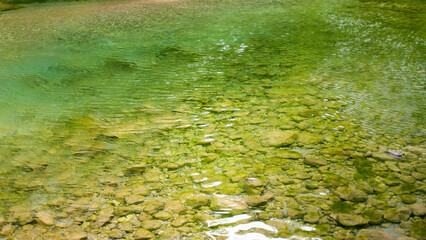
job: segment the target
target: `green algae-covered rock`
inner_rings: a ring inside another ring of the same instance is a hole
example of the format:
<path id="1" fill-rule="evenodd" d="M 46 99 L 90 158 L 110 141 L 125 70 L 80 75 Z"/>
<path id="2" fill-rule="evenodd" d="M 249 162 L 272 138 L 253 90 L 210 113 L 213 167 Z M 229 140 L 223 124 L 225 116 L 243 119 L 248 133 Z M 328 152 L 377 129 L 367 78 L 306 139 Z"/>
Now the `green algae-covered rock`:
<path id="1" fill-rule="evenodd" d="M 323 141 L 323 137 L 319 135 L 305 132 L 299 134 L 298 133 L 297 142 L 302 144 L 313 145 L 321 143 Z"/>
<path id="2" fill-rule="evenodd" d="M 302 156 L 303 155 L 298 152 L 292 151 L 288 151 L 280 150 L 282 151 L 277 151 L 276 156 L 280 158 L 293 159 L 298 159 L 302 157 Z"/>
<path id="3" fill-rule="evenodd" d="M 415 238 L 418 239 L 426 239 L 426 220 L 424 219 L 422 220 L 418 220 L 414 222 L 413 223 L 410 230 L 410 236 Z"/>
<path id="4" fill-rule="evenodd" d="M 290 145 L 294 143 L 297 135 L 295 131 L 290 131 L 292 130 L 284 131 L 276 130 L 274 131 L 266 132 L 263 137 L 263 145 L 269 147 L 280 147 Z"/>
<path id="5" fill-rule="evenodd" d="M 323 183 L 325 187 L 334 189 L 340 186 L 347 185 L 347 180 L 343 177 L 337 174 L 333 173 L 325 173 L 324 176 Z"/>
<path id="6" fill-rule="evenodd" d="M 317 167 L 325 166 L 327 163 L 328 162 L 324 159 L 320 157 L 314 156 L 306 156 L 304 160 L 304 162 L 305 164 L 310 166 Z"/>
<path id="7" fill-rule="evenodd" d="M 249 196 L 248 196 L 243 199 L 246 204 L 247 202 L 247 205 L 253 207 L 261 205 L 266 203 L 266 199 L 259 195 L 251 195 Z"/>
<path id="8" fill-rule="evenodd" d="M 138 240 L 149 239 L 153 238 L 156 236 L 153 233 L 147 230 L 143 229 L 139 229 L 135 231 L 134 239 Z"/>
<path id="9" fill-rule="evenodd" d="M 302 219 L 305 213 L 305 211 L 303 209 L 299 208 L 289 208 L 287 211 L 288 216 L 292 219 Z"/>
<path id="10" fill-rule="evenodd" d="M 159 220 L 144 220 L 143 222 L 142 220 L 142 225 L 141 225 L 143 229 L 152 230 L 159 229 L 161 226 L 162 228 L 163 222 Z"/>
<path id="11" fill-rule="evenodd" d="M 414 203 L 416 204 L 408 205 L 408 207 L 414 212 L 412 213 L 416 216 L 425 216 L 426 214 L 426 208 L 423 203 Z"/>
<path id="12" fill-rule="evenodd" d="M 356 236 L 356 240 L 395 240 L 395 238 L 388 234 L 381 231 L 382 230 L 374 229 L 362 229 L 361 232 L 360 230 Z"/>
<path id="13" fill-rule="evenodd" d="M 248 206 L 246 202 L 240 199 L 231 197 L 229 196 L 214 196 L 213 198 L 212 196 L 210 207 L 214 210 L 227 210 L 231 209 L 231 213 L 235 214 L 239 214 L 247 210 Z"/>
<path id="14" fill-rule="evenodd" d="M 185 203 L 189 206 L 195 208 L 199 208 L 199 207 L 207 205 L 209 202 L 209 197 L 207 195 L 203 195 L 197 194 L 199 195 L 193 195 L 188 198 Z"/>
<path id="15" fill-rule="evenodd" d="M 412 213 L 412 210 L 409 208 L 404 206 L 393 209 L 389 209 L 385 210 L 384 217 L 384 219 L 389 220 L 387 221 L 395 223 L 399 223 L 408 219 Z"/>
<path id="16" fill-rule="evenodd" d="M 408 183 L 405 183 L 401 184 L 395 192 L 397 194 L 407 194 L 417 191 L 417 189 L 415 185 L 413 184 Z"/>
<path id="17" fill-rule="evenodd" d="M 367 200 L 368 196 L 367 194 L 359 189 L 352 185 L 348 186 L 344 186 L 338 187 L 336 191 L 335 192 L 340 198 L 348 201 L 361 202 L 363 202 Z"/>
<path id="18" fill-rule="evenodd" d="M 408 204 L 412 204 L 416 202 L 417 202 L 417 197 L 415 195 L 407 194 L 403 194 L 405 195 L 401 195 L 401 200 L 402 198 L 403 203 Z"/>
<path id="19" fill-rule="evenodd" d="M 364 225 L 368 223 L 368 220 L 358 215 L 350 214 L 338 214 L 337 216 L 337 220 L 341 225 L 350 227 Z"/>
<path id="20" fill-rule="evenodd" d="M 361 215 L 366 219 L 368 220 L 369 224 L 379 224 L 383 222 L 383 212 L 379 210 L 371 209 L 367 209 L 363 211 Z"/>
<path id="21" fill-rule="evenodd" d="M 317 223 L 322 215 L 318 212 L 314 211 L 310 211 L 312 212 L 308 212 L 304 217 L 304 222 L 309 223 L 313 223 L 311 224 Z"/>

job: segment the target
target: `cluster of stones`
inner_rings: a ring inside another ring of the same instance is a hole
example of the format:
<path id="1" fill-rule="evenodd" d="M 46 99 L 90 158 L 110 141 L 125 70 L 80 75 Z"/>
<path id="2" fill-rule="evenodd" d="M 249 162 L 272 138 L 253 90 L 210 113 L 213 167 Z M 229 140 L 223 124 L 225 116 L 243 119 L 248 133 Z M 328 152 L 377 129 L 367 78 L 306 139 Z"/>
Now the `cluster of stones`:
<path id="1" fill-rule="evenodd" d="M 12 236 L 18 239 L 33 239 L 42 236 L 52 239 L 208 239 L 204 232 L 218 227 L 209 227 L 207 221 L 243 213 L 251 214 L 251 220 L 263 221 L 279 230 L 276 237 L 288 237 L 295 235 L 328 239 L 381 239 L 397 239 L 386 233 L 386 229 L 397 224 L 400 235 L 420 239 L 425 238 L 425 210 L 424 202 L 426 165 L 424 161 L 425 150 L 422 145 L 403 147 L 407 143 L 402 141 L 387 146 L 404 151 L 403 158 L 396 158 L 386 153 L 387 148 L 369 141 L 381 143 L 385 138 L 371 136 L 364 132 L 356 130 L 357 125 L 336 114 L 343 105 L 328 95 L 316 92 L 300 97 L 300 93 L 292 93 L 284 83 L 275 83 L 265 80 L 263 89 L 247 88 L 243 95 L 213 100 L 203 96 L 187 99 L 181 108 L 169 111 L 147 105 L 140 108 L 140 118 L 131 123 L 107 122 L 91 117 L 84 117 L 71 120 L 66 124 L 73 127 L 55 134 L 59 143 L 46 151 L 36 152 L 40 160 L 29 163 L 18 154 L 12 156 L 28 171 L 21 180 L 11 183 L 17 189 L 48 194 L 52 186 L 40 180 L 38 175 L 51 172 L 48 155 L 56 154 L 58 145 L 64 145 L 69 150 L 65 156 L 80 160 L 68 163 L 55 177 L 64 183 L 64 197 L 56 198 L 31 208 L 20 205 L 10 206 L 0 218 L 0 236 Z M 79 164 L 89 161 L 101 162 L 93 168 L 97 171 L 101 165 L 105 169 L 83 182 L 74 182 L 75 176 L 84 176 L 77 171 L 69 173 L 72 169 L 84 169 Z M 286 223 L 285 218 L 316 227 L 314 231 L 306 231 Z M 269 96 L 264 100 L 255 94 Z M 217 212 L 228 212 L 221 215 Z"/>

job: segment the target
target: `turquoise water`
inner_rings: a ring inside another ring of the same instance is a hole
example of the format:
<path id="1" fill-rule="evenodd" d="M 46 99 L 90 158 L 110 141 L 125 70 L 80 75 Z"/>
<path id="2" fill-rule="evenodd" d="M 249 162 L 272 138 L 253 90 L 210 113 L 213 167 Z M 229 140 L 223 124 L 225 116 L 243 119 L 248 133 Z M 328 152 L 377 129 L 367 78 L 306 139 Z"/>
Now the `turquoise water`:
<path id="1" fill-rule="evenodd" d="M 204 220 L 219 219 L 245 213 L 254 221 L 280 221 L 288 226 L 277 233 L 263 233 L 269 237 L 288 237 L 293 235 L 337 239 L 344 239 L 339 234 L 356 235 L 360 227 L 347 225 L 335 215 L 342 213 L 332 207 L 341 202 L 349 203 L 354 208 L 343 213 L 359 214 L 368 211 L 382 211 L 412 204 L 404 200 L 408 194 L 424 207 L 424 154 L 425 4 L 421 1 L 268 1 L 84 2 L 29 4 L 23 9 L 0 14 L 0 147 L 1 179 L 0 212 L 15 231 L 4 236 L 18 239 L 26 234 L 25 226 L 30 225 L 34 236 L 50 233 L 66 239 L 75 232 L 102 239 L 112 238 L 112 231 L 118 228 L 123 239 L 132 239 L 141 227 L 167 240 L 176 235 L 186 239 L 202 239 L 218 233 Z M 271 200 L 235 213 L 219 214 L 214 202 L 217 193 L 244 200 L 248 196 L 273 196 Z M 361 228 L 379 226 L 389 231 L 390 222 L 402 229 L 399 233 L 418 237 L 414 228 L 422 215 L 411 213 L 408 219 L 394 221 L 385 216 L 378 223 L 371 221 L 360 224 Z M 154 217 L 163 207 L 150 211 L 136 209 L 153 200 L 166 203 L 178 199 L 186 209 L 171 218 Z M 101 210 L 112 206 L 117 208 L 125 206 L 136 208 L 123 216 L 115 209 L 109 225 L 93 227 Z M 335 189 L 354 185 L 368 195 L 368 200 L 357 201 L 343 197 Z M 271 144 L 272 131 L 292 131 L 291 143 Z M 151 189 L 145 200 L 135 203 L 126 200 L 139 185 Z M 151 229 L 143 226 L 143 212 L 162 222 L 162 227 Z M 35 214 L 45 210 L 56 219 L 52 226 L 42 225 Z M 24 205 L 31 218 L 27 221 L 18 221 L 13 207 Z M 187 199 L 189 195 L 207 196 L 208 202 L 199 206 Z M 249 178 L 261 179 L 263 185 L 255 191 L 243 181 Z M 396 160 L 383 152 L 400 149 L 406 154 L 402 160 Z M 306 163 L 310 157 L 319 157 L 327 162 L 319 166 Z M 300 200 L 306 194 L 322 200 L 326 205 Z M 180 226 L 169 225 L 180 216 L 192 220 Z M 385 207 L 372 206 L 372 200 L 397 202 Z M 310 212 L 317 212 L 320 220 L 314 221 L 305 219 Z M 132 220 L 133 230 L 123 230 L 120 224 Z M 303 224 L 318 228 L 314 231 L 299 230 Z M 400 191 L 403 184 L 411 184 L 413 191 Z M 293 212 L 302 209 L 303 214 L 288 214 L 286 208 Z M 131 166 L 147 164 L 136 172 Z M 335 182 L 335 174 L 344 180 Z M 409 227 L 401 221 L 412 221 Z"/>

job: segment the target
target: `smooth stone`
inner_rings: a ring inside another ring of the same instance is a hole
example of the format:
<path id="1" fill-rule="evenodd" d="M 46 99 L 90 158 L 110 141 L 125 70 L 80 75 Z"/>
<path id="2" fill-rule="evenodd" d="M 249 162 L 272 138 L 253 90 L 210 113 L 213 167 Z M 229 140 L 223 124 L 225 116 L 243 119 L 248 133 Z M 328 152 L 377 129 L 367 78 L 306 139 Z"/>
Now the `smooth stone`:
<path id="1" fill-rule="evenodd" d="M 6 225 L 2 227 L 0 231 L 0 236 L 11 236 L 16 228 L 16 226 L 12 225 Z"/>
<path id="2" fill-rule="evenodd" d="M 247 203 L 240 199 L 227 196 L 214 196 L 212 199 L 210 206 L 212 210 L 230 210 L 234 213 L 241 213 L 245 211 L 248 207 Z"/>
<path id="3" fill-rule="evenodd" d="M 426 239 L 426 220 L 424 219 L 422 220 L 418 220 L 414 222 L 413 223 L 410 230 L 410 237 L 413 237 L 417 239 Z"/>
<path id="4" fill-rule="evenodd" d="M 143 221 L 142 222 L 142 228 L 149 230 L 155 230 L 160 228 L 163 224 L 163 222 L 159 220 L 145 220 Z"/>
<path id="5" fill-rule="evenodd" d="M 1 227 L 7 223 L 7 222 L 4 217 L 0 215 L 0 227 Z"/>
<path id="6" fill-rule="evenodd" d="M 282 131 L 276 130 L 275 131 L 271 131 L 266 133 L 263 137 L 263 145 L 269 147 L 280 147 L 290 145 L 294 143 L 295 141 L 296 136 L 296 132 L 290 130 L 286 131 Z"/>
<path id="7" fill-rule="evenodd" d="M 125 197 L 125 199 L 126 203 L 131 205 L 133 204 L 137 204 L 141 203 L 145 200 L 144 196 L 140 195 L 132 195 Z"/>
<path id="8" fill-rule="evenodd" d="M 127 206 L 124 206 L 120 207 L 115 207 L 113 212 L 115 216 L 125 216 L 131 214 L 135 212 L 135 208 L 133 207 Z"/>
<path id="9" fill-rule="evenodd" d="M 159 211 L 161 212 L 157 212 L 154 216 L 156 218 L 162 220 L 167 220 L 172 218 L 173 216 L 172 214 L 166 211 Z"/>
<path id="10" fill-rule="evenodd" d="M 313 224 L 318 222 L 321 216 L 321 214 L 317 212 L 308 212 L 304 217 L 304 222 L 311 223 Z"/>
<path id="11" fill-rule="evenodd" d="M 252 207 L 261 205 L 266 203 L 266 201 L 262 196 L 258 195 L 253 195 L 245 197 L 244 196 L 243 200 L 247 205 Z"/>
<path id="12" fill-rule="evenodd" d="M 152 213 L 157 211 L 163 208 L 164 207 L 164 203 L 161 201 L 154 199 L 148 199 L 150 200 L 145 200 L 143 204 L 142 203 L 142 208 L 145 212 Z"/>
<path id="13" fill-rule="evenodd" d="M 383 212 L 378 210 L 370 209 L 366 209 L 366 210 L 362 212 L 361 216 L 368 220 L 370 224 L 379 224 L 383 222 Z"/>
<path id="14" fill-rule="evenodd" d="M 423 203 L 415 203 L 417 204 L 408 205 L 408 206 L 412 211 L 415 216 L 419 216 L 421 217 L 426 215 L 426 209 Z"/>
<path id="15" fill-rule="evenodd" d="M 128 167 L 127 166 L 126 172 L 129 173 L 141 173 L 145 171 L 146 167 L 147 167 L 145 162 L 142 162 L 142 163 Z"/>
<path id="16" fill-rule="evenodd" d="M 112 238 L 114 239 L 118 239 L 123 237 L 123 232 L 118 229 L 114 229 L 110 231 L 108 235 Z"/>
<path id="17" fill-rule="evenodd" d="M 50 226 L 53 225 L 54 221 L 54 219 L 52 215 L 50 213 L 46 212 L 39 212 L 34 216 L 36 217 L 36 221 L 43 224 Z"/>
<path id="18" fill-rule="evenodd" d="M 165 203 L 165 210 L 170 211 L 168 212 L 179 214 L 185 210 L 185 208 L 180 201 L 174 200 L 170 200 Z"/>
<path id="19" fill-rule="evenodd" d="M 139 240 L 146 239 L 150 239 L 155 237 L 155 235 L 151 232 L 147 230 L 143 229 L 139 229 L 135 231 L 134 239 Z"/>
<path id="20" fill-rule="evenodd" d="M 410 208 L 404 206 L 394 209 L 389 209 L 385 210 L 384 217 L 384 219 L 389 220 L 387 221 L 395 223 L 399 223 L 408 219 L 412 213 L 412 211 Z"/>
<path id="21" fill-rule="evenodd" d="M 405 195 L 401 195 L 401 197 L 402 201 L 406 204 L 412 204 L 417 202 L 417 197 L 414 195 L 407 194 Z"/>
<path id="22" fill-rule="evenodd" d="M 303 218 L 303 217 L 305 213 L 305 211 L 303 209 L 299 208 L 290 208 L 288 209 L 287 210 L 287 215 L 292 219 L 299 219 Z"/>
<path id="23" fill-rule="evenodd" d="M 88 234 L 83 232 L 78 232 L 80 233 L 72 233 L 69 237 L 68 239 L 71 240 L 77 240 L 86 239 L 88 236 Z"/>
<path id="24" fill-rule="evenodd" d="M 337 216 L 337 220 L 341 225 L 351 227 L 355 226 L 364 225 L 368 223 L 368 220 L 367 220 L 360 216 L 351 214 L 338 214 Z"/>
<path id="25" fill-rule="evenodd" d="M 342 186 L 340 188 L 339 186 L 335 192 L 340 198 L 348 201 L 363 202 L 367 200 L 368 199 L 368 195 L 366 193 L 359 189 L 354 186 L 348 186 L 350 187 Z"/>
<path id="26" fill-rule="evenodd" d="M 151 192 L 152 191 L 144 186 L 140 186 L 136 187 L 134 190 L 133 188 L 133 192 L 132 190 L 133 194 L 138 195 L 146 196 L 150 195 Z"/>
<path id="27" fill-rule="evenodd" d="M 374 229 L 361 229 L 356 236 L 356 240 L 395 240 L 395 238 L 388 234 L 381 231 L 382 230 Z"/>
<path id="28" fill-rule="evenodd" d="M 318 144 L 322 142 L 324 138 L 322 136 L 315 134 L 305 132 L 303 133 L 299 133 L 297 138 L 297 142 L 302 144 L 313 145 Z"/>
<path id="29" fill-rule="evenodd" d="M 185 203 L 189 206 L 193 208 L 199 208 L 199 207 L 207 205 L 209 202 L 209 197 L 205 195 L 192 195 L 187 199 Z"/>
<path id="30" fill-rule="evenodd" d="M 120 222 L 119 227 L 120 229 L 125 231 L 126 232 L 132 232 L 134 231 L 133 224 L 132 222 L 126 221 L 121 223 Z"/>
<path id="31" fill-rule="evenodd" d="M 21 225 L 24 225 L 33 221 L 33 218 L 31 209 L 27 207 L 23 206 L 15 206 L 10 209 L 10 213 L 9 222 L 17 222 Z"/>
<path id="32" fill-rule="evenodd" d="M 175 227 L 179 227 L 183 225 L 189 221 L 187 219 L 183 217 L 180 217 L 176 219 L 171 222 L 171 226 Z"/>
<path id="33" fill-rule="evenodd" d="M 319 157 L 313 156 L 307 156 L 306 158 L 305 156 L 304 162 L 305 164 L 310 166 L 317 167 L 325 166 L 327 163 L 327 161 L 326 160 Z"/>
<path id="34" fill-rule="evenodd" d="M 103 227 L 102 226 L 106 223 L 110 221 L 110 220 L 113 216 L 114 209 L 111 207 L 107 207 L 109 208 L 102 209 L 99 214 L 95 223 L 94 222 L 95 228 Z"/>

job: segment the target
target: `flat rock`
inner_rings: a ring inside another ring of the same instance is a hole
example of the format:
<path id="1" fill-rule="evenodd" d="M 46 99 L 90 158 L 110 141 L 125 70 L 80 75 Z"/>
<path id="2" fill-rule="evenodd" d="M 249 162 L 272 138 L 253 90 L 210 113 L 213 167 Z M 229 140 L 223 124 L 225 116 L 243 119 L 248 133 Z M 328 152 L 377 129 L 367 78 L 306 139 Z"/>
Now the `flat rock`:
<path id="1" fill-rule="evenodd" d="M 205 195 L 192 195 L 186 200 L 186 204 L 191 207 L 196 208 L 207 205 L 209 202 L 209 197 Z"/>
<path id="2" fill-rule="evenodd" d="M 111 207 L 109 207 L 101 210 L 97 219 L 95 223 L 95 227 L 99 228 L 109 221 L 113 217 L 113 213 L 114 209 Z"/>
<path id="3" fill-rule="evenodd" d="M 163 220 L 167 220 L 172 218 L 173 216 L 172 214 L 166 211 L 159 211 L 161 212 L 157 212 L 154 216 L 155 218 Z"/>
<path id="4" fill-rule="evenodd" d="M 325 166 L 327 163 L 328 162 L 324 159 L 319 157 L 313 156 L 308 156 L 304 159 L 304 163 L 307 165 L 317 167 Z"/>
<path id="5" fill-rule="evenodd" d="M 381 231 L 382 230 L 374 229 L 362 229 L 361 232 L 360 230 L 356 236 L 356 240 L 395 240 L 395 238 L 388 234 Z"/>
<path id="6" fill-rule="evenodd" d="M 133 204 L 137 204 L 141 203 L 145 200 L 144 196 L 140 195 L 128 195 L 130 196 L 126 196 L 125 199 L 126 203 L 131 205 Z"/>
<path id="7" fill-rule="evenodd" d="M 211 208 L 214 210 L 236 210 L 241 212 L 245 211 L 248 207 L 248 205 L 244 201 L 237 198 L 235 198 L 227 196 L 214 196 L 212 199 L 211 204 Z"/>
<path id="8" fill-rule="evenodd" d="M 0 227 L 6 224 L 7 223 L 4 217 L 0 215 Z"/>
<path id="9" fill-rule="evenodd" d="M 129 173 L 140 173 L 145 171 L 146 167 L 146 163 L 144 162 L 140 163 L 139 164 L 127 167 L 126 172 Z"/>
<path id="10" fill-rule="evenodd" d="M 408 206 L 412 211 L 415 216 L 425 216 L 426 214 L 426 210 L 425 206 L 421 203 L 415 203 L 417 204 L 408 205 Z"/>
<path id="11" fill-rule="evenodd" d="M 165 210 L 170 211 L 168 212 L 179 214 L 185 210 L 185 208 L 180 201 L 174 200 L 170 200 L 165 203 Z"/>
<path id="12" fill-rule="evenodd" d="M 350 227 L 364 225 L 368 223 L 368 220 L 367 220 L 360 216 L 351 214 L 338 214 L 337 216 L 337 220 L 341 225 Z"/>
<path id="13" fill-rule="evenodd" d="M 33 221 L 33 218 L 31 209 L 25 206 L 15 206 L 10 209 L 9 223 L 10 222 L 17 222 L 21 225 L 24 225 Z"/>
<path id="14" fill-rule="evenodd" d="M 52 215 L 50 213 L 46 212 L 39 212 L 34 216 L 36 217 L 36 221 L 43 224 L 50 226 L 53 225 L 54 221 L 54 219 Z"/>
<path id="15" fill-rule="evenodd" d="M 144 229 L 151 230 L 155 230 L 160 228 L 163 224 L 163 222 L 159 220 L 146 220 L 142 221 L 142 228 Z"/>
<path id="16" fill-rule="evenodd" d="M 269 147 L 280 147 L 290 145 L 294 143 L 296 138 L 296 132 L 291 130 L 287 131 L 283 131 L 275 130 L 276 131 L 271 131 L 266 133 L 263 137 L 263 145 Z"/>
<path id="17" fill-rule="evenodd" d="M 151 232 L 147 230 L 143 229 L 139 229 L 135 231 L 134 239 L 138 240 L 145 239 L 150 239 L 155 237 L 155 235 Z"/>
<path id="18" fill-rule="evenodd" d="M 339 186 L 335 192 L 340 198 L 348 201 L 363 202 L 367 200 L 368 196 L 366 193 L 359 189 L 354 186 L 341 186 L 340 188 Z"/>
<path id="19" fill-rule="evenodd" d="M 410 208 L 404 206 L 394 209 L 387 209 L 384 214 L 384 219 L 388 220 L 390 222 L 397 223 L 401 223 L 399 222 L 407 220 L 409 219 L 411 214 L 412 214 L 412 210 Z"/>
<path id="20" fill-rule="evenodd" d="M 249 206 L 253 206 L 252 207 L 261 205 L 266 203 L 266 199 L 259 195 L 253 195 L 249 196 L 243 198 L 244 202 Z"/>

